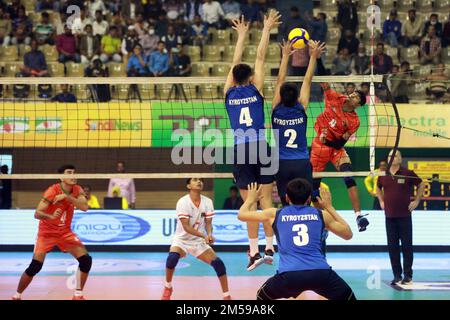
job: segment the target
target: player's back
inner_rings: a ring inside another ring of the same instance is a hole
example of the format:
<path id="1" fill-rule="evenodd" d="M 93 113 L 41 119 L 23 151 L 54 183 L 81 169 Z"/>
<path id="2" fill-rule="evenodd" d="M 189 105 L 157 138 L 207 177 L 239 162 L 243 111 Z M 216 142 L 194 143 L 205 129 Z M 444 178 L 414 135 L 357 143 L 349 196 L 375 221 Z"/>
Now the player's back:
<path id="1" fill-rule="evenodd" d="M 304 107 L 299 103 L 292 107 L 287 107 L 280 103 L 272 112 L 272 127 L 274 130 L 278 130 L 278 140 L 279 156 L 281 160 L 286 160 L 309 159 L 309 154 L 307 144 L 306 132 L 307 128 L 307 116 Z"/>
<path id="2" fill-rule="evenodd" d="M 261 140 L 265 140 L 265 132 L 264 99 L 258 90 L 253 84 L 251 84 L 244 86 L 236 86 L 229 89 L 226 95 L 225 102 L 226 107 L 230 122 L 231 127 L 235 132 L 235 144 L 238 144 L 257 141 Z"/>
<path id="3" fill-rule="evenodd" d="M 324 254 L 322 250 L 324 224 L 322 212 L 314 207 L 291 205 L 278 210 L 276 216 L 273 226 L 277 241 L 280 259 L 278 273 L 292 271 L 328 269 L 330 268 L 327 262 Z"/>

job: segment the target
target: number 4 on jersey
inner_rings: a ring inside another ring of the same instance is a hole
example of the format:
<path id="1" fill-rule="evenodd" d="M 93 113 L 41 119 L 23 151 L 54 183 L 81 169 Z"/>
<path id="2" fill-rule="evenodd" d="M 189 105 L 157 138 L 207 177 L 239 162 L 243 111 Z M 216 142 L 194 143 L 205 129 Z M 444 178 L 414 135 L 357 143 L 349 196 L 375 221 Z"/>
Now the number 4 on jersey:
<path id="1" fill-rule="evenodd" d="M 251 117 L 249 107 L 245 107 L 241 109 L 240 117 L 239 122 L 240 124 L 244 124 L 248 127 L 251 127 L 253 122 L 253 120 Z"/>

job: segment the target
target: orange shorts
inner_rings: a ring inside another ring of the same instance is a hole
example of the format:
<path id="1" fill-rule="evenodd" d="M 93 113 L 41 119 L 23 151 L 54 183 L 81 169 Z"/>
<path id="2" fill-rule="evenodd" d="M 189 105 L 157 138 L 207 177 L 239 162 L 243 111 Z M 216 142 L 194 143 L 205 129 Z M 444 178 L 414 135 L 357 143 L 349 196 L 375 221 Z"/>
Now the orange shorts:
<path id="1" fill-rule="evenodd" d="M 331 147 L 327 146 L 322 143 L 316 137 L 312 143 L 310 160 L 313 168 L 313 172 L 323 172 L 325 169 L 328 162 L 332 162 L 336 167 L 338 163 L 339 164 L 341 157 L 349 157 L 344 148 L 337 150 Z"/>
<path id="2" fill-rule="evenodd" d="M 38 235 L 34 250 L 34 253 L 49 253 L 56 245 L 62 252 L 67 252 L 67 248 L 74 247 L 82 246 L 83 244 L 76 234 L 72 232 L 66 232 L 68 233 L 58 234 Z"/>

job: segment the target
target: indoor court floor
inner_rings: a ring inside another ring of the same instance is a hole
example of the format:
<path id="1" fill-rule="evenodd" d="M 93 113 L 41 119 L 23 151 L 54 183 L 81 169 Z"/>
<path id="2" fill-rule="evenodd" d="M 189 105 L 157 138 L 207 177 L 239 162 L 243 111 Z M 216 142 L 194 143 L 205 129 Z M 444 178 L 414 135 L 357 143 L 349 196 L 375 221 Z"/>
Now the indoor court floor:
<path id="1" fill-rule="evenodd" d="M 450 299 L 450 253 L 416 253 L 414 261 L 414 285 L 394 288 L 389 285 L 392 275 L 387 253 L 327 253 L 328 261 L 336 272 L 349 283 L 359 300 L 439 300 Z M 101 252 L 92 252 L 93 266 L 84 292 L 87 299 L 94 300 L 159 300 L 163 289 L 165 261 L 167 253 Z M 53 300 L 71 299 L 77 263 L 70 255 L 57 252 L 53 252 L 48 255 L 43 268 L 23 295 L 24 300 L 48 299 Z M 199 300 L 222 299 L 220 287 L 213 268 L 190 256 L 179 261 L 175 274 L 173 299 Z M 268 277 L 275 273 L 277 260 L 274 266 L 263 265 L 251 272 L 246 271 L 247 258 L 246 253 L 227 253 L 218 253 L 225 263 L 229 277 L 230 289 L 233 299 L 246 300 L 254 300 L 258 289 Z M 9 299 L 14 294 L 20 275 L 27 267 L 31 260 L 32 252 L 0 252 L 0 300 Z"/>

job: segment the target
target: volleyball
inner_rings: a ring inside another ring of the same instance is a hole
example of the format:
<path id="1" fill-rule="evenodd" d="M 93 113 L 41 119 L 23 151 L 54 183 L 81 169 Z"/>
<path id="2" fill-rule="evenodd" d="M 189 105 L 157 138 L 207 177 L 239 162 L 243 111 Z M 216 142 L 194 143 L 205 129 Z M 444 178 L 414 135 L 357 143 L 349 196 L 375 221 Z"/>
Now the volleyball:
<path id="1" fill-rule="evenodd" d="M 310 38 L 308 32 L 304 29 L 300 28 L 296 28 L 292 30 L 291 30 L 288 36 L 288 38 L 294 49 L 301 49 L 305 47 L 307 45 Z"/>

